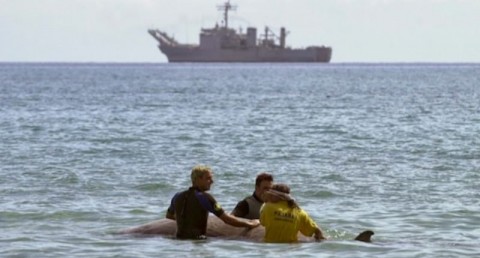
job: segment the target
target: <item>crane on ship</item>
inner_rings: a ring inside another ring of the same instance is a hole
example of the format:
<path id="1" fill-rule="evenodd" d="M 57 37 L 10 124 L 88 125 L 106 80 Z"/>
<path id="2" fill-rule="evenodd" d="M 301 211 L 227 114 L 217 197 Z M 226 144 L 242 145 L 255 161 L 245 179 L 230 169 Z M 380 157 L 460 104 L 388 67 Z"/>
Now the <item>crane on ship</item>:
<path id="1" fill-rule="evenodd" d="M 228 26 L 228 12 L 231 10 L 235 11 L 237 7 L 236 5 L 232 5 L 229 0 L 222 5 L 218 5 L 217 8 L 219 11 L 223 11 L 224 13 L 224 19 L 225 27 L 227 30 Z"/>

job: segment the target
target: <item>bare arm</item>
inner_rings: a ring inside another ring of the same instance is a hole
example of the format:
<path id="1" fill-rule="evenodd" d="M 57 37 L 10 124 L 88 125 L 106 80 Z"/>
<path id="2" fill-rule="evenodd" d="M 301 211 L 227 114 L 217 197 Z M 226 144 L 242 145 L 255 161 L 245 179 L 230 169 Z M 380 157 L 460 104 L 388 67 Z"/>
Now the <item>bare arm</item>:
<path id="1" fill-rule="evenodd" d="M 236 217 L 226 213 L 223 213 L 219 218 L 225 223 L 235 227 L 241 227 L 254 228 L 260 225 L 260 222 L 257 220 L 248 220 L 240 219 Z"/>

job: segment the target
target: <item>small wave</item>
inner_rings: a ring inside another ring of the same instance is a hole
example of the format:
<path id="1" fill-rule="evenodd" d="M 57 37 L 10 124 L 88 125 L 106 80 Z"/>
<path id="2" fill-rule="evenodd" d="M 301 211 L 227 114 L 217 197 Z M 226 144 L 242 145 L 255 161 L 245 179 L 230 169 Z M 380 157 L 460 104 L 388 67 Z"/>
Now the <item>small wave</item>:
<path id="1" fill-rule="evenodd" d="M 318 191 L 310 190 L 312 191 L 306 191 L 301 195 L 305 195 L 308 198 L 312 198 L 319 199 L 328 198 L 337 196 L 336 194 L 330 191 L 320 190 L 321 191 L 316 190 Z"/>
<path id="2" fill-rule="evenodd" d="M 147 184 L 143 184 L 135 186 L 134 188 L 138 190 L 145 191 L 156 191 L 161 190 L 168 189 L 171 187 L 167 184 L 163 183 L 145 183 Z"/>
<path id="3" fill-rule="evenodd" d="M 0 212 L 0 217 L 6 221 L 14 222 L 17 221 L 39 221 L 46 220 L 51 221 L 60 220 L 89 221 L 97 215 L 96 213 L 92 212 L 77 211 L 63 210 L 65 211 L 45 212 L 9 212 L 11 211 Z"/>

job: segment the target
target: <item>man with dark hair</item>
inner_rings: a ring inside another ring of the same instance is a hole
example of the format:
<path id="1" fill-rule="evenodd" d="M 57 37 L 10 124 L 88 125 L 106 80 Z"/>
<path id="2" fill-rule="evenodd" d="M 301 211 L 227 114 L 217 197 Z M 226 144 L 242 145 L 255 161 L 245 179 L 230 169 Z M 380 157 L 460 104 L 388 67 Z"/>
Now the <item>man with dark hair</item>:
<path id="1" fill-rule="evenodd" d="M 206 234 L 209 211 L 218 217 L 225 223 L 235 227 L 245 227 L 250 229 L 260 225 L 258 220 L 245 220 L 237 218 L 229 214 L 225 213 L 221 206 L 216 201 L 213 196 L 207 193 L 213 183 L 213 171 L 207 166 L 200 165 L 193 168 L 191 174 L 192 187 L 182 192 L 177 193 L 172 199 L 166 214 L 166 218 L 176 220 L 177 228 L 176 237 L 180 239 L 204 239 Z"/>
<path id="2" fill-rule="evenodd" d="M 247 197 L 241 201 L 237 203 L 237 204 L 232 212 L 232 215 L 243 218 L 252 219 L 259 219 L 260 215 L 260 209 L 264 201 L 262 198 L 264 192 L 268 190 L 272 187 L 273 183 L 273 175 L 266 173 L 261 173 L 256 177 L 255 186 L 255 190 L 252 195 Z"/>

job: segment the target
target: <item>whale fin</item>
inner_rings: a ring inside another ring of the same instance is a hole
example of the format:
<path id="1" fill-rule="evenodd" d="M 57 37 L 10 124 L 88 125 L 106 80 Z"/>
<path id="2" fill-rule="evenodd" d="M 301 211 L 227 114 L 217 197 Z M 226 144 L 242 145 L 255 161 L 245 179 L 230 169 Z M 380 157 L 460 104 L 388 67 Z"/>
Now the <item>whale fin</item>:
<path id="1" fill-rule="evenodd" d="M 372 235 L 374 235 L 374 232 L 370 230 L 367 230 L 362 232 L 353 240 L 370 243 Z"/>

